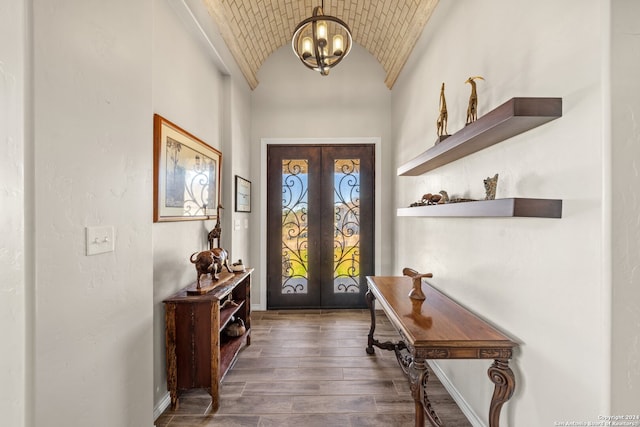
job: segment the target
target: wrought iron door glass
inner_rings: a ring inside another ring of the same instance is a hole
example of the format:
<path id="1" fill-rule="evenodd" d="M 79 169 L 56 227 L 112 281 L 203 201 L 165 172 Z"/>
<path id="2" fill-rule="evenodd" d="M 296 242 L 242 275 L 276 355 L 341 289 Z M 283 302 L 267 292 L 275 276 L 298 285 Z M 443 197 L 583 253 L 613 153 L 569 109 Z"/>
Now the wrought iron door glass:
<path id="1" fill-rule="evenodd" d="M 334 263 L 334 293 L 358 293 L 360 289 L 360 236 L 359 232 L 360 220 L 360 159 L 335 159 L 334 164 L 334 249 L 333 253 Z"/>
<path id="2" fill-rule="evenodd" d="M 309 257 L 308 232 L 308 161 L 304 159 L 297 160 L 293 159 L 283 159 L 282 164 L 282 294 L 299 293 L 306 294 L 308 290 L 308 261 Z"/>

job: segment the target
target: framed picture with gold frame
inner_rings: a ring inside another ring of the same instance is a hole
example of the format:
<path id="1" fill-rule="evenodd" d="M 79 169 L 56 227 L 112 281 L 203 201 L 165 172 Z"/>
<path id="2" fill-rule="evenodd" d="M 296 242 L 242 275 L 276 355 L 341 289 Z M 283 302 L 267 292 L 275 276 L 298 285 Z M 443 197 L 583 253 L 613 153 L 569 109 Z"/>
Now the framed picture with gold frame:
<path id="1" fill-rule="evenodd" d="M 216 219 L 216 209 L 220 200 L 220 186 L 222 153 L 200 139 L 159 115 L 155 113 L 154 118 L 154 222 Z"/>

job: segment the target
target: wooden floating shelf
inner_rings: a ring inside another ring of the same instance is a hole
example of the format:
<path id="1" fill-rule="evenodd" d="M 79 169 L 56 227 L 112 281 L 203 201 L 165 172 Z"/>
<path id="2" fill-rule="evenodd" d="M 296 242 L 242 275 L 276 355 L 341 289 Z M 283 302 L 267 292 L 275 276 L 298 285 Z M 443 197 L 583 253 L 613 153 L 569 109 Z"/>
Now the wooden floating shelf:
<path id="1" fill-rule="evenodd" d="M 397 173 L 401 176 L 417 176 L 498 143 L 531 129 L 562 116 L 562 98 L 525 98 L 519 97 L 511 99 L 467 126 L 398 168 Z"/>
<path id="2" fill-rule="evenodd" d="M 403 208 L 397 208 L 397 216 L 436 217 L 528 217 L 551 218 L 561 218 L 562 214 L 562 200 L 548 199 L 516 198 L 505 198 L 507 199 L 486 200 L 423 206 Z"/>

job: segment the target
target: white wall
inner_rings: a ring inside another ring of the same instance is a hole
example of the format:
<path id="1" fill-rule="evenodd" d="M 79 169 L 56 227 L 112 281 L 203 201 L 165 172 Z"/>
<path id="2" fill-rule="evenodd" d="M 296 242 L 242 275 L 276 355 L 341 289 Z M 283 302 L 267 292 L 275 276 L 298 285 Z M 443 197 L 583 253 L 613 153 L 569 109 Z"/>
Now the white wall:
<path id="1" fill-rule="evenodd" d="M 453 196 L 484 198 L 483 178 L 500 173 L 496 197 L 524 197 L 563 198 L 563 219 L 396 218 L 396 270 L 406 266 L 435 274 L 430 282 L 503 330 L 521 344 L 512 365 L 517 379 L 516 393 L 503 410 L 502 422 L 507 426 L 552 425 L 556 421 L 598 420 L 597 416 L 609 414 L 610 286 L 605 248 L 608 229 L 602 200 L 605 189 L 603 152 L 609 143 L 603 134 L 603 74 L 608 26 L 606 6 L 595 0 L 554 1 L 494 0 L 479 2 L 466 0 L 440 3 L 393 89 L 392 126 L 397 166 L 418 155 L 435 143 L 440 84 L 445 81 L 450 134 L 463 127 L 470 86 L 463 83 L 469 76 L 480 75 L 487 80 L 478 82 L 479 117 L 514 96 L 562 96 L 564 117 L 419 177 L 396 177 L 397 206 L 407 206 L 425 193 L 446 190 Z M 485 374 L 490 363 L 479 361 L 445 361 L 438 363 L 477 416 L 486 423 L 493 386 Z"/>
<path id="2" fill-rule="evenodd" d="M 253 236 L 252 258 L 260 261 L 255 275 L 261 288 L 253 290 L 253 302 L 265 307 L 266 277 L 266 247 L 264 241 L 266 210 L 263 178 L 267 175 L 264 168 L 266 163 L 265 147 L 260 145 L 264 139 L 280 140 L 287 139 L 297 140 L 320 138 L 326 142 L 334 138 L 337 143 L 342 138 L 355 138 L 372 137 L 381 139 L 377 162 L 381 167 L 376 173 L 379 185 L 376 201 L 378 216 L 376 220 L 376 235 L 384 243 L 376 246 L 376 273 L 388 273 L 391 266 L 392 248 L 388 238 L 393 232 L 388 225 L 392 211 L 390 180 L 391 160 L 390 100 L 391 94 L 384 84 L 384 72 L 379 63 L 362 47 L 354 45 L 348 57 L 326 77 L 306 68 L 294 55 L 289 45 L 285 45 L 270 55 L 259 70 L 258 77 L 260 84 L 253 92 L 251 100 L 252 119 L 251 132 L 251 163 L 254 170 L 262 170 L 264 174 L 253 181 L 254 195 L 253 204 L 263 210 L 252 213 L 253 230 L 259 229 L 262 234 L 261 244 L 255 244 L 257 236 Z M 257 300 L 256 295 L 260 295 L 261 299 Z"/>
<path id="3" fill-rule="evenodd" d="M 613 190 L 611 199 L 613 216 L 612 238 L 613 258 L 613 350 L 611 363 L 613 391 L 612 398 L 612 414 L 638 413 L 640 397 L 640 279 L 637 274 L 640 257 L 640 202 L 639 198 L 640 178 L 636 170 L 640 159 L 640 128 L 637 118 L 640 114 L 639 84 L 640 66 L 639 56 L 640 48 L 640 23 L 637 18 L 640 14 L 640 3 L 633 0 L 617 0 L 612 3 L 612 59 L 611 66 L 612 98 L 612 156 Z"/>
<path id="4" fill-rule="evenodd" d="M 151 160 L 151 66 L 152 2 L 148 0 L 103 2 L 33 0 L 33 34 L 35 169 L 27 172 L 35 175 L 35 230 L 35 258 L 30 254 L 30 261 L 35 267 L 35 426 L 59 426 L 78 425 L 139 427 L 152 425 L 152 352 L 153 306 L 151 226 L 152 209 Z M 115 252 L 85 257 L 85 226 L 113 225 L 115 229 Z"/>
<path id="5" fill-rule="evenodd" d="M 229 250 L 232 257 L 245 259 L 248 263 L 248 232 L 244 229 L 233 231 L 232 222 L 236 218 L 241 219 L 243 214 L 234 214 L 232 194 L 234 173 L 251 179 L 249 164 L 241 160 L 247 158 L 250 109 L 248 85 L 231 64 L 229 71 L 220 60 L 220 55 L 228 54 L 217 38 L 216 31 L 197 2 L 188 2 L 187 7 L 181 1 L 162 1 L 154 2 L 153 17 L 153 56 L 152 61 L 153 111 L 176 124 L 222 152 L 222 174 L 221 187 L 223 210 L 221 246 Z M 208 249 L 207 233 L 216 225 L 214 220 L 153 223 L 153 303 L 154 325 L 153 366 L 154 414 L 158 416 L 169 403 L 166 381 L 165 332 L 163 299 L 195 281 L 195 268 L 188 258 L 193 252 Z M 220 67 L 233 74 L 223 76 Z"/>
<path id="6" fill-rule="evenodd" d="M 12 0 L 0 3 L 0 144 L 3 154 L 0 158 L 0 232 L 2 239 L 0 247 L 0 334 L 3 338 L 3 349 L 0 353 L 0 412 L 5 424 L 15 426 L 24 425 L 26 418 L 26 377 L 30 359 L 27 350 L 26 298 L 29 293 L 26 289 L 25 253 L 26 249 L 24 207 L 26 202 L 24 169 L 25 147 L 25 118 L 27 105 L 26 80 L 25 75 L 27 68 L 25 52 L 27 43 L 26 18 L 28 11 L 23 1 Z"/>

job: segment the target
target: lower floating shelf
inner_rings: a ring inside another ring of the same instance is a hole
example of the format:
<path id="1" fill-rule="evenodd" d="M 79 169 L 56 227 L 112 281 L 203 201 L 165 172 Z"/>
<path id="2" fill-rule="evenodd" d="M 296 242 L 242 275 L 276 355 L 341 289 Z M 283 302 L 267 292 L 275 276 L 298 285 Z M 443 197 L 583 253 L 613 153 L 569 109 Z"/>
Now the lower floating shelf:
<path id="1" fill-rule="evenodd" d="M 443 204 L 403 208 L 397 208 L 397 216 L 436 217 L 528 217 L 551 218 L 562 218 L 562 200 L 550 199 L 515 198 L 505 198 L 507 199 L 486 200 Z"/>

